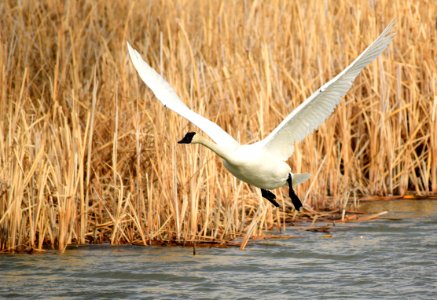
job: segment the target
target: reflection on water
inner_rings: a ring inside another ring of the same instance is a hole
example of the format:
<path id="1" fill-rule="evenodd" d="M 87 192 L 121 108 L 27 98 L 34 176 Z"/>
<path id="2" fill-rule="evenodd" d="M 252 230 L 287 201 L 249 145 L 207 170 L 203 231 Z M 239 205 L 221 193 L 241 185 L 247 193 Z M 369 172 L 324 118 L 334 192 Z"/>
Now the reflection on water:
<path id="1" fill-rule="evenodd" d="M 365 202 L 361 204 L 360 209 L 361 210 L 371 213 L 375 213 L 383 211 L 387 211 L 389 213 L 383 217 L 386 218 L 400 219 L 407 218 L 417 218 L 435 216 L 437 215 L 437 201 L 427 200 L 394 200 L 390 201 L 373 201 Z"/>
<path id="2" fill-rule="evenodd" d="M 168 298 L 172 299 L 201 298 L 224 299 L 247 298 L 270 298 L 274 299 L 305 298 L 329 298 L 368 299 L 372 298 L 397 299 L 428 299 L 437 298 L 437 201 L 414 201 L 373 202 L 364 205 L 369 212 L 390 211 L 386 219 L 362 223 L 354 223 L 334 226 L 331 238 L 325 238 L 324 234 L 301 231 L 290 227 L 287 233 L 302 236 L 297 239 L 264 242 L 250 245 L 244 252 L 237 248 L 219 249 L 198 248 L 194 257 L 190 248 L 93 246 L 70 250 L 60 256 L 57 252 L 32 255 L 0 255 L 0 297 L 60 298 Z"/>

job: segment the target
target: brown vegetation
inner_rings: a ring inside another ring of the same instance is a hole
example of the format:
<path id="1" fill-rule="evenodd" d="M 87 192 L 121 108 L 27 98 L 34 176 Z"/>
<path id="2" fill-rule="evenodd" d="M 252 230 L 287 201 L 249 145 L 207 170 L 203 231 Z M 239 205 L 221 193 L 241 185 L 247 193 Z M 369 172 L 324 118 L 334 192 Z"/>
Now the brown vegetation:
<path id="1" fill-rule="evenodd" d="M 297 190 L 300 197 L 312 208 L 344 208 L 350 198 L 361 195 L 403 195 L 408 192 L 423 195 L 437 192 L 437 27 L 437 7 L 433 1 L 227 1 L 54 1 L 4 1 L 0 4 L 0 219 L 0 250 L 12 251 L 25 247 L 40 249 L 47 246 L 63 250 L 70 243 L 134 243 L 149 244 L 155 241 L 227 241 L 248 232 L 259 235 L 264 229 L 280 228 L 290 216 L 289 208 L 276 209 L 261 198 L 258 191 L 239 181 L 225 171 L 219 159 L 211 152 L 197 146 L 183 146 L 175 143 L 193 126 L 172 112 L 164 109 L 143 84 L 128 59 L 126 41 L 130 41 L 153 67 L 162 72 L 184 101 L 196 111 L 212 119 L 244 144 L 261 139 L 313 91 L 340 71 L 374 40 L 391 19 L 397 19 L 395 41 L 379 59 L 364 70 L 332 117 L 315 133 L 296 146 L 290 163 L 294 172 L 312 172 L 312 179 Z M 283 207 L 287 207 L 288 197 L 279 188 L 276 192 Z"/>

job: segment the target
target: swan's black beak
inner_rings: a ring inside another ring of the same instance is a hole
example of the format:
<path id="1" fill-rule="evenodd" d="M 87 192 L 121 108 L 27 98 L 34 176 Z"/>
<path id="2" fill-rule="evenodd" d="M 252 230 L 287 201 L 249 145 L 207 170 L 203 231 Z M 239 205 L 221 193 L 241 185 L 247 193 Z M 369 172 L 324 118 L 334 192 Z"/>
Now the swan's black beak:
<path id="1" fill-rule="evenodd" d="M 196 133 L 194 132 L 188 132 L 184 137 L 182 140 L 178 141 L 179 144 L 189 144 L 191 143 L 193 138 Z"/>

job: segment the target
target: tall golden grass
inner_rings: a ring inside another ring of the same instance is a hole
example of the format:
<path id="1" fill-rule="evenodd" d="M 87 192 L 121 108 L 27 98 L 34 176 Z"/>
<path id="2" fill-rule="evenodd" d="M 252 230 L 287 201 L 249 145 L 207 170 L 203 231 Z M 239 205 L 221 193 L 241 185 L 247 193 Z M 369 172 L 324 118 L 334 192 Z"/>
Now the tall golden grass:
<path id="1" fill-rule="evenodd" d="M 395 41 L 379 59 L 364 70 L 332 117 L 315 133 L 297 145 L 290 162 L 294 172 L 312 172 L 311 181 L 299 187 L 297 194 L 315 209 L 344 207 L 350 198 L 362 195 L 402 195 L 408 192 L 424 195 L 437 192 L 437 30 L 436 26 L 437 7 L 433 1 L 369 0 L 345 1 L 161 1 L 25 1 L 6 1 L 0 4 L 0 227 L 0 249 L 4 251 L 50 247 L 63 250 L 68 244 L 101 242 L 149 244 L 155 241 L 227 241 L 248 231 L 252 234 L 283 225 L 289 210 L 274 208 L 261 198 L 259 191 L 239 181 L 227 172 L 214 154 L 198 146 L 183 146 L 175 143 L 189 130 L 196 130 L 189 122 L 162 107 L 140 80 L 127 56 L 126 41 L 130 41 L 151 65 L 162 73 L 190 107 L 213 120 L 244 144 L 261 139 L 313 91 L 349 64 L 382 30 L 395 17 L 397 21 Z M 286 190 L 276 192 L 284 207 L 289 202 Z"/>

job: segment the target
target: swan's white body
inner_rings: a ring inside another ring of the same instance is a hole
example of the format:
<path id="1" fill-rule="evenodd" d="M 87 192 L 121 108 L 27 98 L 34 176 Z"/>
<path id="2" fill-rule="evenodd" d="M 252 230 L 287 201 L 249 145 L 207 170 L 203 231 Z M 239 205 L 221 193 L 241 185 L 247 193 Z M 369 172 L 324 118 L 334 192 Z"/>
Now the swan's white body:
<path id="1" fill-rule="evenodd" d="M 213 143 L 199 135 L 195 135 L 191 143 L 199 143 L 211 149 L 223 159 L 224 165 L 232 174 L 241 180 L 258 187 L 268 190 L 280 187 L 286 184 L 288 176 L 291 172 L 289 165 L 283 160 L 272 157 L 270 153 L 264 150 L 262 146 L 258 143 L 247 145 L 241 145 L 228 147 Z M 300 181 L 294 180 L 295 185 L 301 182 L 303 178 Z M 309 176 L 303 176 L 306 180 Z"/>
<path id="2" fill-rule="evenodd" d="M 132 61 L 141 78 L 164 105 L 187 119 L 207 133 L 215 143 L 198 135 L 194 135 L 191 143 L 199 143 L 211 149 L 223 159 L 225 167 L 236 177 L 250 184 L 266 190 L 272 189 L 286 185 L 290 173 L 293 180 L 293 186 L 309 178 L 309 174 L 292 174 L 289 166 L 286 162 L 293 152 L 294 143 L 301 140 L 320 126 L 333 111 L 341 99 L 350 88 L 354 80 L 361 70 L 375 59 L 390 43 L 394 35 L 392 22 L 372 44 L 366 49 L 344 70 L 314 93 L 285 118 L 266 138 L 256 143 L 248 145 L 241 145 L 232 137 L 216 124 L 192 111 L 182 102 L 168 83 L 142 59 L 139 53 L 128 44 L 129 53 Z"/>

